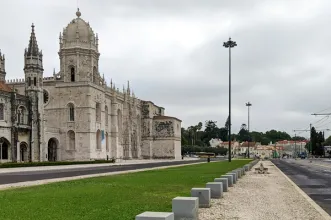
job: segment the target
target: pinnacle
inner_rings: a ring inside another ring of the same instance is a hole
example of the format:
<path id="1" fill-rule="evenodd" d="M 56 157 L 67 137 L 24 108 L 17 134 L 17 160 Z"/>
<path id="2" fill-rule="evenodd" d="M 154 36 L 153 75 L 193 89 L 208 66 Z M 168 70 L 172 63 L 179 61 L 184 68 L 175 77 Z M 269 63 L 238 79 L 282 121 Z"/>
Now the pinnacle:
<path id="1" fill-rule="evenodd" d="M 35 34 L 34 29 L 34 24 L 32 24 L 32 30 L 31 32 L 29 44 L 27 52 L 27 56 L 38 56 L 39 52 L 39 50 Z"/>

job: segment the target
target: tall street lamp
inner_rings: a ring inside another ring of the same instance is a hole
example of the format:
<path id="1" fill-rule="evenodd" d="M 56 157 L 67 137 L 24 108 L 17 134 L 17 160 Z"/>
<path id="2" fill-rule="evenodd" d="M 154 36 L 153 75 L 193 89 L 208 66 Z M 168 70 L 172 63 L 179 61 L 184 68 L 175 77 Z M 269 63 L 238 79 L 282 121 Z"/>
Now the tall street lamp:
<path id="1" fill-rule="evenodd" d="M 229 151 L 229 162 L 231 162 L 231 48 L 232 48 L 238 45 L 237 44 L 236 42 L 231 40 L 231 38 L 230 37 L 228 41 L 223 43 L 223 45 L 225 48 L 229 48 L 229 129 L 228 133 L 229 139 L 229 147 L 228 145 Z"/>
<path id="2" fill-rule="evenodd" d="M 247 108 L 248 106 L 248 158 L 250 158 L 250 153 L 249 148 L 250 146 L 249 147 L 250 143 L 250 133 L 249 135 L 250 128 L 249 130 L 250 126 L 250 106 L 252 106 L 252 105 L 249 101 L 248 103 L 246 103 Z"/>

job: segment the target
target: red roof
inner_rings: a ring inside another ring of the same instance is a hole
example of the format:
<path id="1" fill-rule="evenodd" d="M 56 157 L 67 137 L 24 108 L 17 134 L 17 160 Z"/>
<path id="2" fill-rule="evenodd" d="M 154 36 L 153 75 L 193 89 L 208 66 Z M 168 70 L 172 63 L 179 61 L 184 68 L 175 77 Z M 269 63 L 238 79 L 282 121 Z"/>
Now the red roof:
<path id="1" fill-rule="evenodd" d="M 0 81 L 0 91 L 11 92 L 12 91 L 11 87 L 4 82 L 2 81 Z"/>

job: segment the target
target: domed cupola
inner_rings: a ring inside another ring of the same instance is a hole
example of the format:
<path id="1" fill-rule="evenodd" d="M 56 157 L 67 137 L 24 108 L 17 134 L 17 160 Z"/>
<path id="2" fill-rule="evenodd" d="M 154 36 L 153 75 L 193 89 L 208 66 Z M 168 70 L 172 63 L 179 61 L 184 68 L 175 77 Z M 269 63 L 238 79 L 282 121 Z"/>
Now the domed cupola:
<path id="1" fill-rule="evenodd" d="M 87 22 L 81 18 L 81 13 L 78 8 L 76 14 L 76 18 L 71 21 L 63 31 L 63 34 L 60 33 L 59 39 L 60 47 L 59 53 L 60 63 L 60 72 L 52 74 L 58 80 L 62 80 L 69 83 L 82 82 L 89 82 L 94 83 L 99 85 L 102 80 L 99 70 L 99 60 L 100 54 L 98 50 L 98 35 L 94 33 L 88 22 Z"/>
<path id="2" fill-rule="evenodd" d="M 76 18 L 71 21 L 63 31 L 63 34 L 60 33 L 60 48 L 63 49 L 67 48 L 80 47 L 86 49 L 94 49 L 98 52 L 98 38 L 97 34 L 95 35 L 93 31 L 88 22 L 87 22 L 81 18 L 81 13 L 78 8 L 76 14 Z"/>

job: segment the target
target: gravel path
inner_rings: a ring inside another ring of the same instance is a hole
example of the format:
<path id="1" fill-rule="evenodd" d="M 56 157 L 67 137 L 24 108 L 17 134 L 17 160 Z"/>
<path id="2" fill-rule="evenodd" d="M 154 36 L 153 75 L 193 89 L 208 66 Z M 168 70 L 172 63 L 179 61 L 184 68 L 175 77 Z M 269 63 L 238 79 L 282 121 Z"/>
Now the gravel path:
<path id="1" fill-rule="evenodd" d="M 274 166 L 270 161 L 263 161 L 263 165 L 269 169 L 269 174 L 257 174 L 253 169 L 261 164 L 259 163 L 243 176 L 234 187 L 230 187 L 228 192 L 224 193 L 224 197 L 221 199 L 212 199 L 210 208 L 199 209 L 199 219 L 204 220 L 216 220 L 220 219 L 225 220 L 276 220 L 280 219 L 285 220 L 321 220 L 325 219 L 291 184 Z"/>

